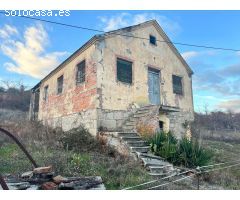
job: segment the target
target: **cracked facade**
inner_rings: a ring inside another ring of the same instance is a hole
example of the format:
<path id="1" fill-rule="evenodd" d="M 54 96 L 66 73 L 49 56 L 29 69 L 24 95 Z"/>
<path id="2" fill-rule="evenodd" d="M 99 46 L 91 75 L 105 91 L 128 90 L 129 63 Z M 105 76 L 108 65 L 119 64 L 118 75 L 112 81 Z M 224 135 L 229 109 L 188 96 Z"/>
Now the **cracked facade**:
<path id="1" fill-rule="evenodd" d="M 36 85 L 32 90 L 32 98 L 30 108 L 30 118 L 39 120 L 46 124 L 55 127 L 61 126 L 64 131 L 83 124 L 94 135 L 102 128 L 112 131 L 120 130 L 123 124 L 138 107 L 154 104 L 159 105 L 158 109 L 157 116 L 152 119 L 156 122 L 163 121 L 165 131 L 170 129 L 179 134 L 184 131 L 182 128 L 182 123 L 193 120 L 193 114 L 192 77 L 193 72 L 172 44 L 157 22 L 153 20 L 137 25 L 95 36 L 91 39 Z M 119 59 L 131 64 L 131 76 L 125 74 L 126 77 L 131 79 L 131 83 L 126 83 L 118 78 L 125 75 L 118 73 L 119 68 L 117 63 Z M 80 83 L 76 82 L 77 65 L 84 60 L 85 62 L 84 81 Z M 173 75 L 176 75 L 181 81 L 181 93 L 174 92 L 173 87 Z M 63 92 L 58 95 L 57 90 L 58 85 L 57 79 L 63 75 Z M 149 40 L 138 38 L 148 38 L 153 36 L 156 40 L 154 44 L 150 43 Z"/>

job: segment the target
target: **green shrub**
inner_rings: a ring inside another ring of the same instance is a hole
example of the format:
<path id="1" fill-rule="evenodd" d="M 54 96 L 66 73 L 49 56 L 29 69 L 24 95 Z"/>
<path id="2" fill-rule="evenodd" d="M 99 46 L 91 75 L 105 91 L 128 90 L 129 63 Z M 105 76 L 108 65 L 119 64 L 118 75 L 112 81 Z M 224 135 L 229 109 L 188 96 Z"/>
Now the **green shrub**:
<path id="1" fill-rule="evenodd" d="M 72 129 L 62 134 L 62 135 L 59 140 L 63 147 L 68 150 L 72 150 L 76 152 L 87 152 L 91 150 L 98 149 L 99 149 L 100 145 L 98 141 L 90 134 L 88 130 L 81 126 L 80 127 Z"/>
<path id="2" fill-rule="evenodd" d="M 193 140 L 189 141 L 188 139 L 184 137 L 178 141 L 172 132 L 164 133 L 166 132 L 159 132 L 154 135 L 149 141 L 151 147 L 151 151 L 156 155 L 160 156 L 165 159 L 174 164 L 178 165 L 182 165 L 186 167 L 194 167 L 206 165 L 210 162 L 212 155 L 209 151 L 200 146 L 198 141 L 197 140 L 193 141 Z"/>
<path id="3" fill-rule="evenodd" d="M 186 138 L 184 137 L 180 140 L 179 145 L 179 163 L 182 164 L 187 167 L 195 167 L 200 166 L 207 165 L 211 160 L 212 155 L 210 151 L 207 150 L 200 146 L 198 140 L 190 140 L 190 141 Z"/>
<path id="4" fill-rule="evenodd" d="M 149 142 L 150 142 L 151 149 L 155 154 L 156 155 L 160 156 L 171 162 L 175 162 L 175 160 L 177 157 L 177 140 L 173 133 L 171 132 L 161 132 L 157 133 L 151 138 Z"/>

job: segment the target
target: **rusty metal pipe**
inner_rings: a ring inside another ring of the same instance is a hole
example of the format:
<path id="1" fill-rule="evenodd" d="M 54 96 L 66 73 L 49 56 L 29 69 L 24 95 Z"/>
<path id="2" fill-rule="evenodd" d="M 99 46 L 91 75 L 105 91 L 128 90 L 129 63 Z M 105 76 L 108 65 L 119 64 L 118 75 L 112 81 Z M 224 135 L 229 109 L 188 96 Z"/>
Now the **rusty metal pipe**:
<path id="1" fill-rule="evenodd" d="M 0 173 L 0 185 L 2 186 L 3 190 L 9 190 L 9 189 L 4 179 Z"/>
<path id="2" fill-rule="evenodd" d="M 8 131 L 2 128 L 0 128 L 0 132 L 1 132 L 8 136 L 13 140 L 15 141 L 15 142 L 25 154 L 30 161 L 36 169 L 38 166 L 35 161 L 29 153 L 24 146 L 18 139 L 18 138 Z"/>

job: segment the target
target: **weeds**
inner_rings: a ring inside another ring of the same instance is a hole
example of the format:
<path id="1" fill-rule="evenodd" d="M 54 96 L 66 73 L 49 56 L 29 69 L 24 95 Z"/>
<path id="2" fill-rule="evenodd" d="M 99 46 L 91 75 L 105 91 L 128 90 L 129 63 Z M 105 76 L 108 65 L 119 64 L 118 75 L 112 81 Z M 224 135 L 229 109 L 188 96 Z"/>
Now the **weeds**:
<path id="1" fill-rule="evenodd" d="M 179 142 L 179 146 L 178 150 L 179 158 L 178 163 L 190 168 L 200 166 L 206 165 L 210 162 L 212 157 L 212 153 L 209 151 L 200 146 L 198 141 L 196 140 L 188 140 L 187 138 L 183 137 Z"/>
<path id="2" fill-rule="evenodd" d="M 155 154 L 164 158 L 170 162 L 177 165 L 182 165 L 186 167 L 195 167 L 204 165 L 208 164 L 211 160 L 212 154 L 207 150 L 200 146 L 197 140 L 196 141 L 190 140 L 184 137 L 182 138 L 178 141 L 172 132 L 164 133 L 166 132 L 161 132 L 157 133 L 149 140 L 152 152 Z"/>
<path id="3" fill-rule="evenodd" d="M 141 137 L 146 140 L 149 140 L 154 135 L 155 131 L 154 127 L 152 125 L 144 123 L 140 122 L 142 123 L 138 123 L 136 127 L 137 131 L 137 132 L 140 136 Z"/>
<path id="4" fill-rule="evenodd" d="M 151 180 L 151 178 L 140 164 L 128 157 L 121 155 L 103 141 L 98 141 L 97 139 L 90 135 L 88 131 L 82 127 L 76 128 L 64 133 L 59 129 L 52 129 L 48 127 L 45 127 L 40 124 L 26 122 L 25 125 L 22 123 L 12 127 L 11 132 L 16 133 L 20 136 L 21 140 L 26 146 L 28 150 L 36 161 L 39 166 L 45 166 L 52 165 L 56 174 L 60 174 L 64 176 L 101 176 L 107 189 L 119 189 L 142 183 L 143 182 Z M 33 170 L 31 164 L 25 156 L 16 145 L 8 141 L 4 141 L 0 147 L 0 173 L 5 174 L 14 174 L 18 175 L 26 171 Z"/>

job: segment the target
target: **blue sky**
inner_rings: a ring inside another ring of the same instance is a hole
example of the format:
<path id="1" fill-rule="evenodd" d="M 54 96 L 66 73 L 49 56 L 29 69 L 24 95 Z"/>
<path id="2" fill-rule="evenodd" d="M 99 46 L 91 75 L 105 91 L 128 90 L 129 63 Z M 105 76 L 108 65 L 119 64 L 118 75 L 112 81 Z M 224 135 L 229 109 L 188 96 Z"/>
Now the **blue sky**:
<path id="1" fill-rule="evenodd" d="M 54 68 L 96 33 L 94 32 L 45 23 L 17 17 L 7 17 L 0 14 L 0 80 L 8 80 L 22 83 L 30 87 L 34 85 L 45 75 Z M 71 15 L 67 17 L 40 17 L 43 19 L 108 31 L 114 29 L 135 24 L 145 20 L 156 19 L 173 42 L 178 42 L 227 48 L 240 49 L 240 26 L 237 25 L 240 20 L 240 11 L 128 11 L 71 11 Z M 210 110 L 226 110 L 230 109 L 240 113 L 240 91 L 239 87 L 240 77 L 240 52 L 223 51 L 217 50 L 175 45 L 186 60 L 194 72 L 193 81 L 194 99 L 195 111 L 203 111 L 206 107 Z"/>

